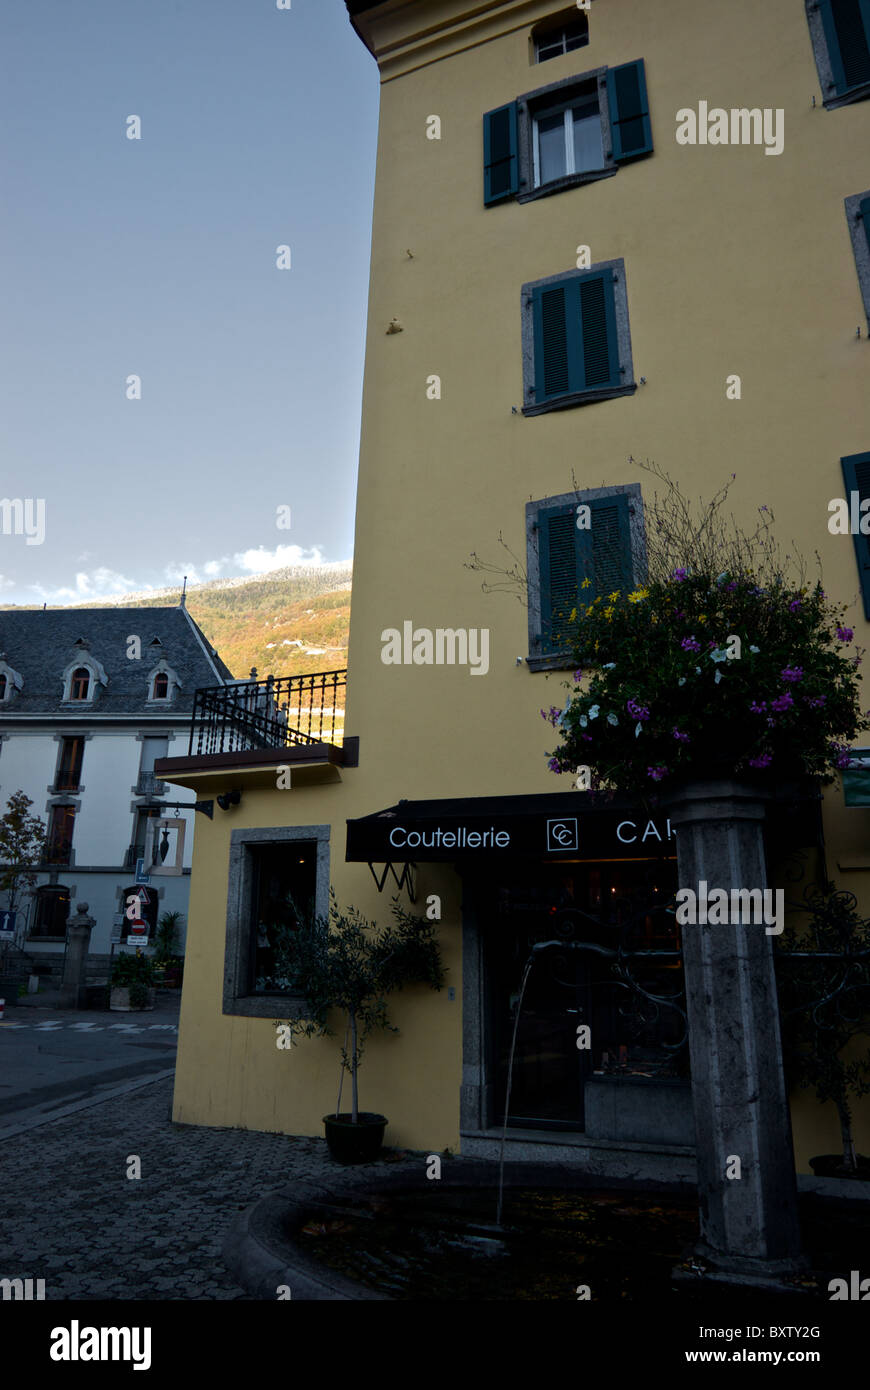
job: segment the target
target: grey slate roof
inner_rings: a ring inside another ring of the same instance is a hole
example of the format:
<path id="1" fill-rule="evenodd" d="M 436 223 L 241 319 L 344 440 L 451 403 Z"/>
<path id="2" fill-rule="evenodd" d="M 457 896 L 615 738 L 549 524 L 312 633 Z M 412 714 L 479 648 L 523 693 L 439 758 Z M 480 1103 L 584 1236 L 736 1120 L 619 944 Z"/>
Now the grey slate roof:
<path id="1" fill-rule="evenodd" d="M 0 610 L 0 658 L 23 677 L 24 685 L 7 704 L 0 705 L 0 722 L 21 712 L 38 713 L 80 710 L 84 720 L 90 711 L 99 715 L 149 712 L 190 713 L 197 687 L 213 687 L 235 678 L 218 656 L 211 657 L 212 647 L 185 609 L 177 606 L 38 610 Z M 75 642 L 82 637 L 88 644 L 87 654 L 103 667 L 109 680 L 106 686 L 100 685 L 94 703 L 76 705 L 64 704 L 62 674 L 76 654 Z M 147 675 L 162 657 L 177 674 L 182 687 L 168 705 L 147 703 Z M 127 658 L 128 635 L 141 637 L 141 660 Z M 162 646 L 150 646 L 156 636 Z"/>

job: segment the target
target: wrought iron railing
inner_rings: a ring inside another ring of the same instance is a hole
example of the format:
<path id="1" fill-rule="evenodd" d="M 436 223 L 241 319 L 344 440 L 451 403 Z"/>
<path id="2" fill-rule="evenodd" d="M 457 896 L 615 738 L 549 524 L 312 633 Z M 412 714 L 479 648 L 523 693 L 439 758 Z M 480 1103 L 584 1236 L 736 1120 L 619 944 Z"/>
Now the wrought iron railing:
<path id="1" fill-rule="evenodd" d="M 189 747 L 190 757 L 219 753 L 286 748 L 291 745 L 325 743 L 341 746 L 344 732 L 344 705 L 347 671 L 339 670 L 286 677 L 273 677 L 196 690 Z"/>

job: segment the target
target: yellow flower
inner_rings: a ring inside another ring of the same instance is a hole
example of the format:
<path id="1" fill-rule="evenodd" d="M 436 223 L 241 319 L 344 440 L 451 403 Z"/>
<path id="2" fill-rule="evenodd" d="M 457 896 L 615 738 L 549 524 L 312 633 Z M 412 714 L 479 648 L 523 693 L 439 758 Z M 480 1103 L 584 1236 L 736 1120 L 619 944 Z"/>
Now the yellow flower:
<path id="1" fill-rule="evenodd" d="M 650 619 L 652 623 L 658 623 L 658 618 L 656 614 L 650 614 Z"/>
<path id="2" fill-rule="evenodd" d="M 628 601 L 631 603 L 636 603 L 641 601 L 648 596 L 648 589 L 643 588 L 639 588 L 628 595 Z"/>
<path id="3" fill-rule="evenodd" d="M 590 587 L 592 582 L 590 578 L 586 577 L 582 582 L 580 587 L 586 589 L 584 588 Z"/>
<path id="4" fill-rule="evenodd" d="M 589 617 L 593 614 L 594 610 L 592 606 L 588 606 L 586 610 L 586 616 Z"/>
<path id="5" fill-rule="evenodd" d="M 598 641 L 595 641 L 594 646 L 594 650 L 598 651 L 600 645 Z"/>
<path id="6" fill-rule="evenodd" d="M 620 595 L 620 591 L 615 591 L 609 595 L 609 602 L 614 603 L 618 599 Z"/>
<path id="7" fill-rule="evenodd" d="M 574 622 L 577 617 L 577 611 L 576 606 L 572 611 L 570 615 L 569 621 Z"/>
<path id="8" fill-rule="evenodd" d="M 613 606 L 608 606 L 603 610 L 605 618 L 610 622 L 612 618 L 614 610 Z"/>
<path id="9" fill-rule="evenodd" d="M 706 615 L 701 614 L 703 615 L 699 615 L 699 622 L 703 623 L 707 622 Z"/>

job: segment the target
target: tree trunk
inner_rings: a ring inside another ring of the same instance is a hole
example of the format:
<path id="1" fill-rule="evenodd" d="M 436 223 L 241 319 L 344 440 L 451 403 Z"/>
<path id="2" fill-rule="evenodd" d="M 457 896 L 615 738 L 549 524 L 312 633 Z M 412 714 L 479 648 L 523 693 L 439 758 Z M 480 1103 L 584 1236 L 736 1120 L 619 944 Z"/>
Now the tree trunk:
<path id="1" fill-rule="evenodd" d="M 857 1167 L 857 1159 L 851 1127 L 851 1111 L 845 1100 L 838 1098 L 836 1102 L 839 1116 L 840 1123 L 844 1166 L 854 1171 Z"/>
<path id="2" fill-rule="evenodd" d="M 352 1010 L 350 1014 L 351 1040 L 352 1086 L 352 1123 L 356 1124 L 358 1120 L 358 1091 L 357 1068 L 357 1027 L 355 1014 Z"/>

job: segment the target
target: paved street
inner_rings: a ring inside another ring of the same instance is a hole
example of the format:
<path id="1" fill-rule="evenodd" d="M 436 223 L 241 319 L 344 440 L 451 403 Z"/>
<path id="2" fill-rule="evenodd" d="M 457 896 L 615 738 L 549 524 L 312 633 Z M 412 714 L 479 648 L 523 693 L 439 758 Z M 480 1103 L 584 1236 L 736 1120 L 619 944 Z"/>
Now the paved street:
<path id="1" fill-rule="evenodd" d="M 179 995 L 159 997 L 159 1007 L 152 1011 L 137 1013 L 59 1010 L 51 1008 L 18 1007 L 7 1009 L 5 1019 L 0 1022 L 0 1141 L 20 1125 L 61 1114 L 71 1105 L 95 1096 L 106 1095 L 133 1080 L 154 1076 L 174 1067 L 177 1038 Z"/>
<path id="2" fill-rule="evenodd" d="M 220 1247 L 237 1211 L 297 1178 L 334 1179 L 338 1168 L 328 1157 L 325 1141 L 236 1130 L 173 1125 L 170 1116 L 172 1077 L 150 1080 L 150 1073 L 172 1068 L 175 1048 L 174 1013 L 126 1015 L 15 1010 L 12 1028 L 0 1024 L 0 1173 L 1 1278 L 44 1278 L 46 1300 L 126 1299 L 248 1300 L 224 1270 Z M 141 1178 L 127 1178 L 128 1158 L 135 1154 L 141 1161 Z M 117 1032 L 110 1020 L 135 1018 L 134 1033 Z M 104 1092 L 123 1087 L 126 1091 L 106 1100 Z M 32 1095 L 26 1095 L 28 1077 L 36 1086 Z"/>

